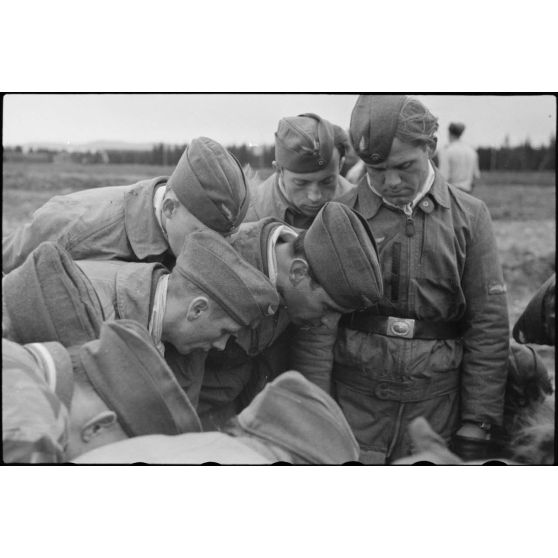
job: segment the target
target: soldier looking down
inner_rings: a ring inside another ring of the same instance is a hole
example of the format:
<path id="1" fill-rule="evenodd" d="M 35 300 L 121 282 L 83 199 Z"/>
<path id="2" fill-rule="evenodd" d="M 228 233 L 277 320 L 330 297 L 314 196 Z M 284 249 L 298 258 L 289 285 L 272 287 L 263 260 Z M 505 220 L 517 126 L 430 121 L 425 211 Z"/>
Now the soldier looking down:
<path id="1" fill-rule="evenodd" d="M 489 442 L 491 425 L 502 425 L 509 344 L 509 328 L 505 286 L 488 209 L 483 202 L 446 183 L 430 161 L 436 146 L 437 120 L 420 101 L 404 95 L 363 95 L 358 98 L 351 117 L 350 136 L 355 149 L 366 165 L 367 172 L 356 189 L 341 200 L 362 214 L 367 221 L 378 244 L 383 280 L 383 297 L 368 310 L 342 317 L 334 356 L 333 382 L 336 396 L 361 446 L 361 462 L 382 463 L 407 455 L 411 449 L 407 426 L 414 417 L 423 416 L 446 442 L 452 439 L 456 451 L 473 460 L 476 447 L 480 456 Z"/>
<path id="2" fill-rule="evenodd" d="M 22 345 L 3 339 L 2 348 L 2 372 L 3 460 L 7 463 L 58 463 L 70 460 L 84 452 L 128 437 L 152 434 L 176 434 L 201 431 L 200 423 L 193 408 L 159 353 L 155 349 L 146 329 L 130 319 L 103 323 L 99 339 L 66 350 L 59 342 L 37 343 Z"/>
<path id="3" fill-rule="evenodd" d="M 3 239 L 3 272 L 7 273 L 22 264 L 30 253 L 43 241 L 55 241 L 68 251 L 73 259 L 95 259 L 151 262 L 156 261 L 172 266 L 174 259 L 180 252 L 185 237 L 192 232 L 209 228 L 223 235 L 228 235 L 243 221 L 248 207 L 248 193 L 244 174 L 237 160 L 217 142 L 204 136 L 193 140 L 184 152 L 171 176 L 144 180 L 129 186 L 115 186 L 91 189 L 54 197 L 35 212 L 30 223 L 19 228 Z"/>
<path id="4" fill-rule="evenodd" d="M 245 221 L 249 222 L 257 221 L 266 217 L 274 217 L 298 228 L 307 229 L 323 205 L 329 201 L 335 200 L 355 187 L 339 174 L 349 147 L 347 134 L 338 126 L 334 125 L 315 114 L 308 113 L 293 117 L 283 118 L 279 123 L 275 138 L 275 171 L 263 184 L 250 185 L 250 205 Z"/>

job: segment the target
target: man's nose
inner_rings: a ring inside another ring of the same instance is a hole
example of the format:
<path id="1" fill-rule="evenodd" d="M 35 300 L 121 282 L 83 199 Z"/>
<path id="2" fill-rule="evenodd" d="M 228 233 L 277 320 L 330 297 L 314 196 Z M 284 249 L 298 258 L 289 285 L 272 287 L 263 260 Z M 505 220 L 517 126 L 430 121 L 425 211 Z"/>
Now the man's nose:
<path id="1" fill-rule="evenodd" d="M 307 193 L 307 197 L 310 201 L 314 203 L 319 202 L 322 198 L 322 193 L 319 187 L 315 186 L 311 186 L 310 188 L 309 186 Z"/>
<path id="2" fill-rule="evenodd" d="M 225 334 L 222 336 L 216 341 L 212 344 L 212 347 L 216 349 L 216 350 L 223 351 L 225 348 L 229 338 L 230 338 L 230 334 Z"/>
<path id="3" fill-rule="evenodd" d="M 389 170 L 387 171 L 386 171 L 384 183 L 385 185 L 390 187 L 399 185 L 401 181 L 398 172 L 393 170 Z"/>

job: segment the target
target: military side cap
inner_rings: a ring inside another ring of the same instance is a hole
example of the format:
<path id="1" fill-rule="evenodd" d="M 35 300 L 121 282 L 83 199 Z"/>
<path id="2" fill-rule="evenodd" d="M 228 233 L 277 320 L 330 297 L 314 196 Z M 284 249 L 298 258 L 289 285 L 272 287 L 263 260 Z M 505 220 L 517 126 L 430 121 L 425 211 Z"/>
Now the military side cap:
<path id="1" fill-rule="evenodd" d="M 350 137 L 354 148 L 360 158 L 367 164 L 373 165 L 383 163 L 389 155 L 397 127 L 400 113 L 406 99 L 406 95 L 360 95 L 351 113 L 350 132 Z"/>
<path id="2" fill-rule="evenodd" d="M 102 326 L 99 339 L 70 350 L 74 367 L 80 366 L 96 391 L 110 409 L 116 412 L 121 426 L 130 437 L 151 434 L 166 434 L 170 435 L 202 431 L 199 419 L 192 405 L 164 360 L 156 349 L 146 328 L 132 320 L 117 320 L 105 322 Z"/>
<path id="3" fill-rule="evenodd" d="M 348 310 L 364 309 L 376 303 L 383 293 L 383 284 L 376 243 L 366 220 L 359 214 L 345 205 L 337 202 L 328 202 L 323 206 L 304 236 L 304 249 L 312 272 L 322 287 L 336 303 Z"/>
<path id="4" fill-rule="evenodd" d="M 79 345 L 98 337 L 102 320 L 102 310 L 96 294 L 90 282 L 64 249 L 54 242 L 43 242 L 30 254 L 22 265 L 4 277 L 2 281 L 4 303 L 11 323 L 13 340 L 22 343 L 57 341 L 66 346 Z"/>
<path id="5" fill-rule="evenodd" d="M 293 117 L 288 117 L 280 120 L 275 137 L 275 159 L 278 165 L 293 172 L 302 173 L 308 173 L 321 170 L 327 166 L 331 160 L 335 143 L 335 132 L 332 124 L 315 114 L 308 113 Z"/>
<path id="6" fill-rule="evenodd" d="M 181 203 L 198 219 L 210 228 L 222 234 L 228 234 L 242 222 L 248 209 L 249 197 L 245 176 L 238 160 L 220 144 L 208 137 L 201 137 L 193 140 L 185 150 L 167 183 Z"/>
<path id="7" fill-rule="evenodd" d="M 531 343 L 555 345 L 555 274 L 553 274 L 537 291 L 514 326 L 513 331 L 513 338 L 520 343 Z"/>
<path id="8" fill-rule="evenodd" d="M 187 236 L 181 253 L 172 272 L 180 274 L 192 282 L 218 304 L 235 321 L 245 327 L 253 326 L 261 319 L 274 314 L 279 305 L 279 295 L 268 278 L 242 258 L 238 252 L 223 238 L 212 231 L 199 231 Z"/>
<path id="9" fill-rule="evenodd" d="M 251 435 L 277 445 L 298 456 L 310 464 L 337 464 L 358 460 L 359 448 L 351 429 L 338 405 L 327 393 L 295 371 L 287 371 L 267 385 L 237 417 L 241 428 Z"/>

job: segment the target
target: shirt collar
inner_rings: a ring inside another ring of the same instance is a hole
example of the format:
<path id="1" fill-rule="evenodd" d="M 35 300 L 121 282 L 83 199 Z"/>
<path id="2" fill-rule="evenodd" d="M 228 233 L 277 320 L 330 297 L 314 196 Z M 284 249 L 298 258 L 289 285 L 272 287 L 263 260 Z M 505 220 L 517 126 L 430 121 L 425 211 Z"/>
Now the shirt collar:
<path id="1" fill-rule="evenodd" d="M 275 247 L 279 238 L 286 238 L 291 237 L 296 238 L 297 234 L 295 230 L 285 225 L 277 226 L 269 237 L 268 246 L 268 251 L 267 255 L 268 259 L 268 268 L 269 270 L 268 275 L 271 282 L 275 288 L 277 285 L 277 262 L 275 250 Z"/>
<path id="2" fill-rule="evenodd" d="M 449 208 L 449 194 L 445 181 L 434 166 L 429 161 L 429 170 L 427 176 L 423 185 L 412 203 L 414 209 L 423 197 L 430 196 L 440 205 L 445 208 Z M 367 172 L 359 184 L 358 189 L 358 211 L 367 219 L 373 218 L 384 204 L 389 206 L 402 208 L 384 200 L 369 182 Z"/>
<path id="3" fill-rule="evenodd" d="M 124 209 L 125 227 L 127 236 L 134 253 L 139 260 L 163 254 L 169 249 L 168 243 L 163 234 L 154 212 L 153 197 L 158 186 L 166 183 L 168 177 L 160 177 L 138 182 L 125 193 Z"/>
<path id="4" fill-rule="evenodd" d="M 156 218 L 158 223 L 165 238 L 168 238 L 167 234 L 162 222 L 162 208 L 164 196 L 166 189 L 166 185 L 164 184 L 156 187 L 153 199 L 153 205 Z"/>
<path id="5" fill-rule="evenodd" d="M 380 195 L 371 183 L 367 172 L 365 176 L 369 187 L 375 195 L 381 197 L 383 203 L 391 207 L 404 210 L 413 210 L 421 199 L 428 193 L 434 182 L 435 172 L 433 167 L 429 160 L 428 165 L 428 174 L 420 190 L 412 201 L 404 206 L 397 205 L 392 203 Z"/>
<path id="6" fill-rule="evenodd" d="M 153 308 L 150 319 L 148 330 L 153 340 L 155 346 L 162 356 L 164 356 L 165 348 L 162 338 L 163 321 L 166 309 L 166 305 L 169 274 L 164 274 L 158 281 L 153 303 Z"/>

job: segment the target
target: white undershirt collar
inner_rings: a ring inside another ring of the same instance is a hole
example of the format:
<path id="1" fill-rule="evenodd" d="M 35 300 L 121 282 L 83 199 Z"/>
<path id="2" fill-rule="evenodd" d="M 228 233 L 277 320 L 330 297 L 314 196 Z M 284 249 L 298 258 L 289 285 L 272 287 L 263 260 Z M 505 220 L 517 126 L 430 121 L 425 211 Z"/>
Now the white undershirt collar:
<path id="1" fill-rule="evenodd" d="M 383 198 L 379 192 L 374 187 L 371 183 L 368 173 L 366 174 L 367 182 L 370 188 L 375 194 L 381 198 L 384 204 L 403 210 L 404 213 L 410 215 L 421 199 L 430 191 L 435 179 L 435 172 L 433 166 L 429 160 L 428 165 L 428 173 L 424 183 L 412 202 L 403 206 L 397 205 Z"/>
<path id="2" fill-rule="evenodd" d="M 272 284 L 276 287 L 277 285 L 277 277 L 278 273 L 277 268 L 277 262 L 275 250 L 275 247 L 280 237 L 285 239 L 292 238 L 296 238 L 298 235 L 296 231 L 290 227 L 285 225 L 278 225 L 269 237 L 268 246 L 268 260 L 269 278 Z"/>
<path id="3" fill-rule="evenodd" d="M 166 185 L 164 184 L 157 187 L 154 194 L 153 201 L 154 212 L 158 223 L 166 239 L 167 238 L 167 234 L 162 222 L 162 208 L 164 196 L 166 189 Z"/>

